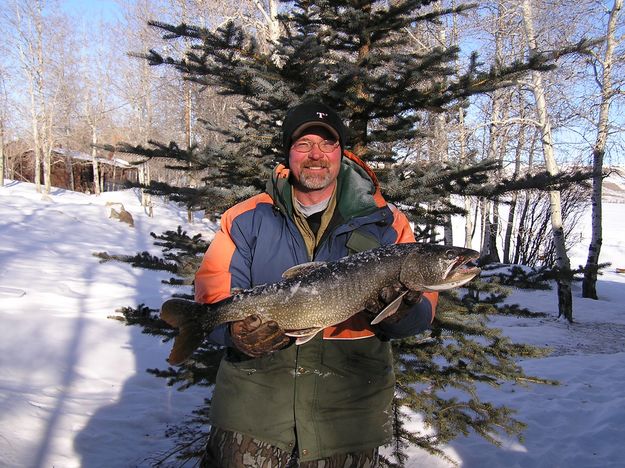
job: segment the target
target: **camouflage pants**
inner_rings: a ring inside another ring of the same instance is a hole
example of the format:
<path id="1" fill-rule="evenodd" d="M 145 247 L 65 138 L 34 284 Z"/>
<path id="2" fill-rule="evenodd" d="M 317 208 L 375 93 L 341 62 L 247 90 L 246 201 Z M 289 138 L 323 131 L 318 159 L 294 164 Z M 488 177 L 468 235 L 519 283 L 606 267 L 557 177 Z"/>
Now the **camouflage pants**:
<path id="1" fill-rule="evenodd" d="M 297 455 L 280 449 L 246 435 L 217 428 L 213 428 L 208 439 L 205 452 L 200 463 L 200 468 L 380 468 L 377 448 L 361 452 L 342 454 L 319 460 L 304 462 L 299 462 Z"/>

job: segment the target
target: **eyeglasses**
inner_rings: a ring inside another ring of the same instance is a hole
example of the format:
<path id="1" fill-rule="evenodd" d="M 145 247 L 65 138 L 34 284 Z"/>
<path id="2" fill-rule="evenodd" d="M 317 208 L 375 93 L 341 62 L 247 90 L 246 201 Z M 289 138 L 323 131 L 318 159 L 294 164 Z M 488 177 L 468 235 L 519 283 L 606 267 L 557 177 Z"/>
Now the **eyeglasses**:
<path id="1" fill-rule="evenodd" d="M 296 141 L 291 147 L 291 148 L 297 152 L 303 153 L 307 153 L 311 151 L 316 144 L 323 153 L 330 153 L 339 147 L 339 141 L 333 140 L 323 140 L 317 143 L 307 139 L 304 139 Z"/>

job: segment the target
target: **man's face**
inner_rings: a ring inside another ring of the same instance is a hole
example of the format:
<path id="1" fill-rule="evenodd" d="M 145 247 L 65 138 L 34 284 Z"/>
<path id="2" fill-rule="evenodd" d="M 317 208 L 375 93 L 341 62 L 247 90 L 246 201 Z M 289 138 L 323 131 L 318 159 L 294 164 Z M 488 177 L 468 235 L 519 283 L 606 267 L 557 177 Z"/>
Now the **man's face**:
<path id="1" fill-rule="evenodd" d="M 305 130 L 303 134 L 293 141 L 289 153 L 289 167 L 292 175 L 300 189 L 307 191 L 321 191 L 333 185 L 339 174 L 341 158 L 341 149 L 335 136 L 329 131 L 322 127 L 312 127 Z"/>

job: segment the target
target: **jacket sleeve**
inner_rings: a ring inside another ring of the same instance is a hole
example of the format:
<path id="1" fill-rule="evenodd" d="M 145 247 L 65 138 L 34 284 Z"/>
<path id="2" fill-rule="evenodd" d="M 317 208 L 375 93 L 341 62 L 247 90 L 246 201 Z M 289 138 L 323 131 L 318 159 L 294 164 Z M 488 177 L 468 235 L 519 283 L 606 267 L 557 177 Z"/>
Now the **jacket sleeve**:
<path id="1" fill-rule="evenodd" d="M 240 288 L 249 287 L 249 270 L 242 266 L 248 261 L 249 265 L 249 256 L 245 257 L 248 252 L 245 242 L 236 243 L 233 237 L 241 237 L 241 233 L 237 233 L 237 228 L 232 211 L 227 210 L 222 217 L 220 229 L 215 236 L 204 256 L 201 264 L 195 276 L 195 301 L 202 303 L 214 303 L 230 296 L 232 288 Z M 228 324 L 224 324 L 217 327 L 208 335 L 207 339 L 216 344 L 226 346 L 232 346 Z M 239 266 L 232 265 L 234 258 Z"/>
<path id="2" fill-rule="evenodd" d="M 245 235 L 241 230 L 237 222 L 237 214 L 234 208 L 225 212 L 222 217 L 220 229 L 215 236 L 204 256 L 201 264 L 195 276 L 195 301 L 202 303 L 214 303 L 231 296 L 231 289 L 238 288 L 242 289 L 251 287 L 250 271 L 251 257 L 251 249 Z"/>
<path id="3" fill-rule="evenodd" d="M 408 219 L 405 214 L 393 205 L 389 204 L 389 206 L 393 214 L 393 220 L 392 227 L 397 235 L 395 243 L 408 243 L 416 241 L 414 235 L 413 231 L 411 227 Z"/>

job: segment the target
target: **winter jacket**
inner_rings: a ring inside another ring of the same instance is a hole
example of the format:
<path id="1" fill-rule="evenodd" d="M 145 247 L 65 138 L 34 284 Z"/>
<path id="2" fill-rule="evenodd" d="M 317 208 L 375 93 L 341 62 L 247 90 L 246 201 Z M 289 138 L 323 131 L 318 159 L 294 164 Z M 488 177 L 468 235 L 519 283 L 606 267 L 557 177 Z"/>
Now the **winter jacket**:
<path id="1" fill-rule="evenodd" d="M 427 329 L 433 317 L 437 299 L 436 293 L 426 293 L 426 297 L 399 324 L 371 326 L 360 313 L 341 324 L 327 328 L 310 341 L 300 346 L 292 345 L 261 358 L 252 359 L 228 347 L 219 369 L 211 406 L 211 423 L 223 429 L 244 433 L 288 451 L 297 444 L 301 461 L 313 460 L 341 453 L 363 450 L 386 444 L 391 434 L 390 410 L 395 384 L 391 349 L 388 338 L 407 336 Z M 384 201 L 374 173 L 354 155 L 346 151 L 343 158 L 336 191 L 336 206 L 331 221 L 310 257 L 303 236 L 294 223 L 292 193 L 288 170 L 279 164 L 267 186 L 267 191 L 236 205 L 224 213 L 219 230 L 205 255 L 195 279 L 195 296 L 197 302 L 212 303 L 228 297 L 233 289 L 280 281 L 282 273 L 292 266 L 311 261 L 334 261 L 352 253 L 388 244 L 415 241 L 406 216 Z"/>

